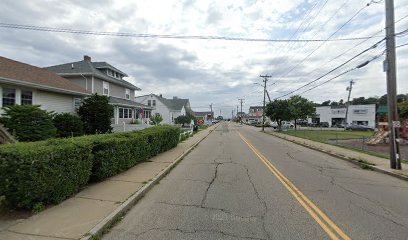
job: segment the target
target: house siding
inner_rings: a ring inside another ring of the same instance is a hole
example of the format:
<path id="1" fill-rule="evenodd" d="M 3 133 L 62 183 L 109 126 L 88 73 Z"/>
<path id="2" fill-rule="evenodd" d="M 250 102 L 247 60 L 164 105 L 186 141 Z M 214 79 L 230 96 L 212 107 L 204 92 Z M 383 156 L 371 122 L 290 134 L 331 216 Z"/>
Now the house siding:
<path id="1" fill-rule="evenodd" d="M 147 105 L 149 99 L 150 100 L 154 100 L 156 101 L 156 105 L 152 111 L 152 115 L 158 113 L 162 116 L 163 120 L 163 122 L 161 123 L 168 124 L 173 124 L 172 117 L 173 114 L 173 119 L 180 115 L 179 111 L 178 113 L 170 110 L 155 96 L 153 95 L 151 96 L 147 96 L 137 97 L 135 98 L 136 102 L 141 103 Z"/>
<path id="2" fill-rule="evenodd" d="M 49 111 L 53 111 L 57 113 L 75 113 L 74 102 L 73 103 L 74 96 L 54 93 L 37 90 L 35 94 L 35 103 L 36 105 L 40 105 L 40 108 Z"/>
<path id="3" fill-rule="evenodd" d="M 103 80 L 102 80 L 98 78 L 94 77 L 93 84 L 93 89 L 92 93 L 96 93 L 100 95 L 103 95 Z M 111 88 L 112 83 L 109 83 L 109 88 Z"/>
<path id="4" fill-rule="evenodd" d="M 65 78 L 69 80 L 73 83 L 87 90 L 88 90 L 89 87 L 90 89 L 90 85 L 87 86 L 87 82 L 82 76 L 81 78 L 77 77 L 67 77 Z M 88 81 L 88 85 L 90 81 L 90 79 Z M 91 78 L 89 76 L 86 78 Z"/>

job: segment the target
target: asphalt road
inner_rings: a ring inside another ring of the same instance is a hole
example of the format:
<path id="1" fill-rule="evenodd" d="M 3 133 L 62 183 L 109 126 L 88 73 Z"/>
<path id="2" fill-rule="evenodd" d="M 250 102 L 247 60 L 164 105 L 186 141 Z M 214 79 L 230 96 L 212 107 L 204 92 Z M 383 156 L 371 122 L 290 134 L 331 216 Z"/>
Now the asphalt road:
<path id="1" fill-rule="evenodd" d="M 230 123 L 221 123 L 221 125 L 193 150 L 179 165 L 130 210 L 124 218 L 103 237 L 103 239 L 408 239 L 408 183 L 384 174 L 362 169 L 352 164 L 274 137 L 260 132 L 256 128 Z"/>

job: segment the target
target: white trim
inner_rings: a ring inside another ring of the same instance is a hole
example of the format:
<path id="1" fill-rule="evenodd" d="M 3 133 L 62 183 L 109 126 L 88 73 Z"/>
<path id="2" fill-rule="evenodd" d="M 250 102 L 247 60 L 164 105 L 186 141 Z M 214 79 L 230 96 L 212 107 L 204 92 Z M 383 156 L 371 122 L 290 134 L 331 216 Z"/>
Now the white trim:
<path id="1" fill-rule="evenodd" d="M 93 95 L 94 91 L 94 77 L 92 74 L 92 81 L 91 83 L 92 91 L 91 91 Z"/>
<path id="2" fill-rule="evenodd" d="M 20 88 L 16 88 L 15 91 L 15 104 L 17 105 L 21 105 L 21 94 L 22 92 Z"/>

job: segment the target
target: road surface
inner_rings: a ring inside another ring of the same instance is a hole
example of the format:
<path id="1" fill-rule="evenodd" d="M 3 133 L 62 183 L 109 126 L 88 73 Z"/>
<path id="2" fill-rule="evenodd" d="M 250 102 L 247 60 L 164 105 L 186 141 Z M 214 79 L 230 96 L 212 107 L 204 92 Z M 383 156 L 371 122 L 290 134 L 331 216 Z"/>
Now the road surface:
<path id="1" fill-rule="evenodd" d="M 126 216 L 105 235 L 102 239 L 338 239 L 408 239 L 408 183 L 384 174 L 362 169 L 350 163 L 259 132 L 259 129 L 234 123 L 224 122 L 189 154 L 180 164 L 129 211 Z"/>

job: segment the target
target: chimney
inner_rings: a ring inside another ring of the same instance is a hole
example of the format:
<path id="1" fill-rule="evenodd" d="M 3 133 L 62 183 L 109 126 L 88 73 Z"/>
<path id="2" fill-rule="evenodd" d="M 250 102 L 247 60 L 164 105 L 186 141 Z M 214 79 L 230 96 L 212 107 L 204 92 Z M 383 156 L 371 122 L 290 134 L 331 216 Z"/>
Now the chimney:
<path id="1" fill-rule="evenodd" d="M 162 94 L 158 95 L 161 97 L 159 98 L 162 98 Z"/>
<path id="2" fill-rule="evenodd" d="M 91 62 L 91 57 L 87 55 L 84 55 L 84 59 L 83 60 L 87 62 Z"/>

